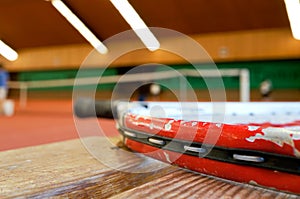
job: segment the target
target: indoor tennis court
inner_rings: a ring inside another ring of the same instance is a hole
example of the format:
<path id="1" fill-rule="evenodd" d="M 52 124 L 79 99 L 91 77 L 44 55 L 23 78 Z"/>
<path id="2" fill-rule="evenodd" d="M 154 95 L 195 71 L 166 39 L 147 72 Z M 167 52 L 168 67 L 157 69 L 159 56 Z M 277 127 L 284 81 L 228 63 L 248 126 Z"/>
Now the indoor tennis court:
<path id="1" fill-rule="evenodd" d="M 0 198 L 299 198 L 300 192 L 300 102 L 300 22 L 292 18 L 291 5 L 296 11 L 296 19 L 300 12 L 300 4 L 298 0 L 211 1 L 198 0 L 184 1 L 161 1 L 113 0 L 107 1 L 53 0 L 43 1 L 25 0 L 21 1 L 9 0 L 0 3 L 0 59 Z M 132 18 L 126 18 L 129 11 Z"/>

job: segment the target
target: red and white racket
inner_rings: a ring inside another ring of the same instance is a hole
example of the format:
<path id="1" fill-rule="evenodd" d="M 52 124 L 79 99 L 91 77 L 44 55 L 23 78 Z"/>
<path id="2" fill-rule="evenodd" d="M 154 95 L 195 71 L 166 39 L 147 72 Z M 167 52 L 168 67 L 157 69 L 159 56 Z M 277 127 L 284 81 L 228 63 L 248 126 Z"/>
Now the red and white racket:
<path id="1" fill-rule="evenodd" d="M 83 117 L 93 116 L 102 117 L 117 117 L 117 128 L 123 136 L 125 145 L 132 150 L 165 162 L 202 173 L 208 174 L 235 181 L 254 184 L 262 186 L 300 194 L 300 104 L 295 102 L 254 102 L 246 103 L 234 102 L 218 103 L 204 102 L 114 102 L 96 102 L 92 100 L 81 99 L 76 102 L 75 107 L 76 116 Z"/>

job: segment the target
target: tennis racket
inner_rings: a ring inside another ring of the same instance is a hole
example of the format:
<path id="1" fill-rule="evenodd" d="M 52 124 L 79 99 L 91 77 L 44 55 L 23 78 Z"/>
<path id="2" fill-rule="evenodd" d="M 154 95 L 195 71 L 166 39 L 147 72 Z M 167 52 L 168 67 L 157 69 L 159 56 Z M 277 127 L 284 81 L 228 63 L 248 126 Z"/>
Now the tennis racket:
<path id="1" fill-rule="evenodd" d="M 202 173 L 240 182 L 253 184 L 261 186 L 299 194 L 300 188 L 300 104 L 295 102 L 251 102 L 247 103 L 235 102 L 217 103 L 201 102 L 124 102 L 119 101 L 109 102 L 96 101 L 89 99 L 80 99 L 75 103 L 74 112 L 79 117 L 100 117 L 117 118 L 117 128 L 124 138 L 124 144 L 132 150 L 174 165 Z"/>

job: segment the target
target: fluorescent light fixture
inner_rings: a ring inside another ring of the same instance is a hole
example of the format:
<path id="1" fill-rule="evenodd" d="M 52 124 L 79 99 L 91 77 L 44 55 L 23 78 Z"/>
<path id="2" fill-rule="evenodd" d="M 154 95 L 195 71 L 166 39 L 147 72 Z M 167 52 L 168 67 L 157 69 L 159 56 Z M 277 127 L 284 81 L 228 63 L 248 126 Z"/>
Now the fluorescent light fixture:
<path id="1" fill-rule="evenodd" d="M 112 3 L 122 16 L 127 22 L 135 32 L 137 35 L 142 41 L 147 48 L 151 51 L 154 51 L 160 48 L 160 44 L 159 42 L 141 18 L 128 1 L 129 0 L 111 0 Z"/>
<path id="2" fill-rule="evenodd" d="M 2 41 L 0 39 L 0 54 L 6 58 L 7 59 L 11 61 L 15 61 L 18 57 L 18 53 Z"/>
<path id="3" fill-rule="evenodd" d="M 285 0 L 285 3 L 289 20 L 290 22 L 291 30 L 294 38 L 298 40 L 300 40 L 300 1 L 298 0 Z"/>
<path id="4" fill-rule="evenodd" d="M 52 5 L 72 24 L 81 34 L 97 51 L 102 54 L 106 54 L 108 51 L 107 47 L 100 41 L 99 40 L 85 25 L 61 0 L 51 0 Z"/>

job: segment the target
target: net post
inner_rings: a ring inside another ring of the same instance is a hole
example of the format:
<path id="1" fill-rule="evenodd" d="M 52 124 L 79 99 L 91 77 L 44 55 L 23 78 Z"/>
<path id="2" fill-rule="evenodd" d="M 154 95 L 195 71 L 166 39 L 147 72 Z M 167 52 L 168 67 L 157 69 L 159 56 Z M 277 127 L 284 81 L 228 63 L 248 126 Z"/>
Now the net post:
<path id="1" fill-rule="evenodd" d="M 243 102 L 249 102 L 250 100 L 250 85 L 249 70 L 247 69 L 241 69 L 240 72 L 240 101 Z"/>
<path id="2" fill-rule="evenodd" d="M 27 103 L 27 99 L 28 89 L 27 84 L 25 82 L 21 82 L 20 85 L 20 100 L 19 98 L 20 102 L 20 106 L 21 108 L 25 108 Z"/>

